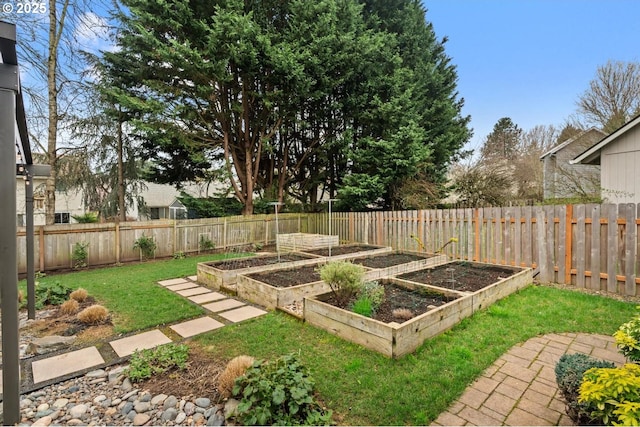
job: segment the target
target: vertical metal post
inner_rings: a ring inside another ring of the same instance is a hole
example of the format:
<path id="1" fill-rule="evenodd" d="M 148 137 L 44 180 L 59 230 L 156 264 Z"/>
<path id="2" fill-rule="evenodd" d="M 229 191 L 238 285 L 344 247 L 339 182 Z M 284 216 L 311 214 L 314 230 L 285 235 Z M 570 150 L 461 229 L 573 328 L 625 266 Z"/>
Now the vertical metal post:
<path id="1" fill-rule="evenodd" d="M 26 240 L 27 262 L 27 297 L 28 319 L 35 319 L 35 277 L 34 254 L 34 227 L 33 184 L 34 186 L 33 177 L 27 165 L 27 170 L 25 184 L 26 214 Z"/>
<path id="2" fill-rule="evenodd" d="M 328 228 L 328 233 L 330 237 L 328 251 L 328 257 L 331 258 L 331 251 L 332 245 L 331 245 L 332 225 L 332 202 L 338 200 L 336 199 L 331 199 L 331 197 L 328 201 L 329 205 L 329 214 L 328 223 L 329 221 Z"/>
<path id="3" fill-rule="evenodd" d="M 20 393 L 19 374 L 18 304 L 17 242 L 16 197 L 16 169 L 15 165 L 16 153 L 16 94 L 13 90 L 0 89 L 0 201 L 0 221 L 4 224 L 0 228 L 0 295 L 2 343 L 3 414 L 3 425 L 14 425 L 20 421 L 19 400 Z"/>

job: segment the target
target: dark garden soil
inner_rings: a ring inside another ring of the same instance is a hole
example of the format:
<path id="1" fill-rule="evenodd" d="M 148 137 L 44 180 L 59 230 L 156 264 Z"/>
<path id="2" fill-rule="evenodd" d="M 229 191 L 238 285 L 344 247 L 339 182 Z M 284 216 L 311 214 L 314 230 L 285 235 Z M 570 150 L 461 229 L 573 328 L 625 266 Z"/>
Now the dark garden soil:
<path id="1" fill-rule="evenodd" d="M 280 263 L 309 259 L 311 258 L 300 255 L 292 254 L 281 254 L 280 259 L 277 255 L 242 258 L 235 258 L 227 260 L 207 263 L 207 265 L 223 270 L 234 270 L 252 267 L 261 266 L 274 265 Z"/>
<path id="2" fill-rule="evenodd" d="M 410 290 L 401 286 L 383 281 L 382 284 L 385 290 L 384 300 L 372 316 L 373 319 L 387 323 L 392 322 L 402 323 L 412 318 L 427 312 L 456 299 L 455 297 L 450 297 L 433 290 L 425 289 Z M 351 310 L 354 301 L 350 301 L 345 304 L 339 304 L 336 300 L 332 293 L 321 300 L 327 303 L 339 307 L 346 310 Z"/>
<path id="3" fill-rule="evenodd" d="M 424 269 L 400 275 L 398 278 L 416 282 L 459 291 L 474 292 L 515 274 L 521 270 L 517 269 L 512 269 L 508 267 L 484 265 L 465 262 L 453 262 L 433 268 Z"/>
<path id="4" fill-rule="evenodd" d="M 359 258 L 351 260 L 352 263 L 362 265 L 366 267 L 379 269 L 407 263 L 415 261 L 420 261 L 429 258 L 428 256 L 420 256 L 412 254 L 394 253 L 386 254 L 377 255 L 365 258 Z"/>
<path id="5" fill-rule="evenodd" d="M 317 265 L 312 265 L 308 266 L 304 266 L 293 269 L 281 270 L 259 273 L 248 275 L 251 278 L 276 287 L 287 287 L 320 281 L 321 280 Z"/>
<path id="6" fill-rule="evenodd" d="M 359 252 L 379 249 L 381 248 L 376 246 L 362 245 L 346 245 L 342 246 L 336 246 L 331 248 L 331 256 L 338 255 L 349 254 Z M 308 253 L 321 256 L 329 256 L 329 248 L 324 248 L 325 249 L 306 250 L 305 253 Z"/>

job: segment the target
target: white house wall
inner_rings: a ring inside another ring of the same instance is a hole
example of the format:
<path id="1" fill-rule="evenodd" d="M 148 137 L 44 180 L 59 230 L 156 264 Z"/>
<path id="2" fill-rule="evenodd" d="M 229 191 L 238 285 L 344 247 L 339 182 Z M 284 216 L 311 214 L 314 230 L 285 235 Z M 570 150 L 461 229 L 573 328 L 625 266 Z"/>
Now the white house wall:
<path id="1" fill-rule="evenodd" d="M 609 203 L 640 203 L 640 126 L 634 127 L 621 136 L 614 142 L 604 147 L 601 153 L 601 179 L 602 195 Z"/>

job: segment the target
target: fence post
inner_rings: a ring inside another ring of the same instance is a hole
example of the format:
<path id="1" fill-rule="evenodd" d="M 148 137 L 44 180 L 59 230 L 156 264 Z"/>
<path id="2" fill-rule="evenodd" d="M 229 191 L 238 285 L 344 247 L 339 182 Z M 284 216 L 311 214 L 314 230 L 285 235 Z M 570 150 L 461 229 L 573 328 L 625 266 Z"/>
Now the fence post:
<path id="1" fill-rule="evenodd" d="M 227 221 L 226 217 L 224 217 L 223 228 L 223 249 L 226 249 L 227 245 Z"/>
<path id="2" fill-rule="evenodd" d="M 120 234 L 120 226 L 119 221 L 116 220 L 115 225 L 115 258 L 116 264 L 120 263 L 121 254 L 120 243 L 121 239 Z"/>
<path id="3" fill-rule="evenodd" d="M 565 275 L 564 280 L 567 285 L 571 284 L 571 274 L 572 246 L 572 238 L 573 234 L 572 229 L 573 209 L 573 205 L 569 204 L 570 205 L 566 205 L 565 225 L 566 232 L 564 237 L 565 239 Z"/>
<path id="4" fill-rule="evenodd" d="M 45 270 L 45 242 L 44 225 L 43 225 L 39 227 L 39 271 L 44 272 Z"/>

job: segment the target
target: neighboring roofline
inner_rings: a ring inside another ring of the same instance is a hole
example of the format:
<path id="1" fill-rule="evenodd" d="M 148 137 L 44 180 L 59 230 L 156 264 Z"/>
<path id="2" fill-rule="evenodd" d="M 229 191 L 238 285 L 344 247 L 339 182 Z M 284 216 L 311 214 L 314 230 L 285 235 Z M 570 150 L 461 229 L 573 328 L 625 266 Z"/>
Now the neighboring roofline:
<path id="1" fill-rule="evenodd" d="M 633 128 L 640 123 L 640 115 L 638 115 L 604 138 L 580 154 L 570 161 L 570 164 L 589 164 L 599 158 L 601 150 L 607 145 L 621 136 Z"/>
<path id="2" fill-rule="evenodd" d="M 583 131 L 582 131 L 577 135 L 573 137 L 568 139 L 552 148 L 544 154 L 540 156 L 540 160 L 541 160 L 550 155 L 556 154 L 556 153 L 570 144 L 583 136 L 590 131 L 594 130 L 600 133 L 604 138 L 607 134 L 596 127 L 592 127 Z"/>

